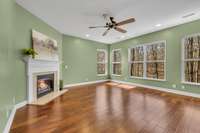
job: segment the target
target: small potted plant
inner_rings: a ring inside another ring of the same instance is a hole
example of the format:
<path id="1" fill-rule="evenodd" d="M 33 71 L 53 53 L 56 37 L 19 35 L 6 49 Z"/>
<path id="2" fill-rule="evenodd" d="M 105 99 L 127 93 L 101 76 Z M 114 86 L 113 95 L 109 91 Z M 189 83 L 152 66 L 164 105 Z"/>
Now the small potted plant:
<path id="1" fill-rule="evenodd" d="M 34 49 L 30 48 L 28 49 L 23 49 L 23 54 L 25 55 L 32 56 L 33 60 L 35 57 L 35 55 L 38 55 L 37 51 L 36 53 Z"/>

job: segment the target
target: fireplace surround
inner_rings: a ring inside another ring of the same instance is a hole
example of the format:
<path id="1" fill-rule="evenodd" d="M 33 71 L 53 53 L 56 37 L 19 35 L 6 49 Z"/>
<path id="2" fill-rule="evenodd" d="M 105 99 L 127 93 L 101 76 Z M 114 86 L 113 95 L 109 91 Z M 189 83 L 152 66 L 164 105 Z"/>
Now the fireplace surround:
<path id="1" fill-rule="evenodd" d="M 52 80 L 54 81 L 40 81 L 41 84 L 40 85 L 45 88 L 44 86 L 48 84 L 50 88 L 49 88 L 48 93 L 54 92 L 58 92 L 59 90 L 59 61 L 40 60 L 33 59 L 30 57 L 25 57 L 24 60 L 26 63 L 27 84 L 27 99 L 29 104 L 33 103 L 40 99 L 41 98 L 46 95 L 48 86 L 46 89 L 46 92 L 43 94 L 40 94 L 38 97 L 38 78 L 40 79 L 44 78 L 43 80 L 44 80 L 48 80 L 47 77 L 45 78 L 45 76 L 50 75 L 49 80 Z M 52 75 L 53 79 L 50 79 Z M 53 83 L 48 83 L 48 82 L 52 82 Z M 43 91 L 45 91 L 44 89 Z"/>

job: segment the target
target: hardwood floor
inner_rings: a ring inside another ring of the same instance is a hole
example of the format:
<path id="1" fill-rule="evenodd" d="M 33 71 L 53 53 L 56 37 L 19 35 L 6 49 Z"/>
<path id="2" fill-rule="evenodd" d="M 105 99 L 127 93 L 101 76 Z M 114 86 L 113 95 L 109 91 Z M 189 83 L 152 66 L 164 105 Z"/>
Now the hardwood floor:
<path id="1" fill-rule="evenodd" d="M 99 84 L 76 87 L 74 89 L 70 89 L 67 93 L 57 98 L 45 106 L 34 106 L 28 105 L 18 110 L 11 128 L 11 133 L 200 133 L 200 99 L 191 98 L 168 93 L 160 92 L 159 91 L 141 88 L 135 88 L 131 90 L 126 90 L 112 86 L 107 85 L 105 83 Z"/>

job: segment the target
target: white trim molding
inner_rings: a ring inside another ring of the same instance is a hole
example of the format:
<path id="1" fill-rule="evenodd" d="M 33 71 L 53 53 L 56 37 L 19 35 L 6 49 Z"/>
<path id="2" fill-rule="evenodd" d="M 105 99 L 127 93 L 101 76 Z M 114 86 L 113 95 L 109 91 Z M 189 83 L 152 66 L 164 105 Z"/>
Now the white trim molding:
<path id="1" fill-rule="evenodd" d="M 24 102 L 21 102 L 15 105 L 14 106 L 10 114 L 10 116 L 4 129 L 3 133 L 9 133 L 12 123 L 14 119 L 15 114 L 17 110 L 18 109 L 26 105 L 27 103 L 27 101 L 22 101 Z"/>
<path id="2" fill-rule="evenodd" d="M 29 103 L 26 101 L 22 101 L 24 102 L 21 102 L 15 105 L 15 108 L 18 109 L 23 107 Z"/>
<path id="3" fill-rule="evenodd" d="M 87 85 L 92 84 L 106 82 L 111 80 L 108 79 L 104 79 L 106 80 L 99 80 L 86 82 L 76 83 L 72 84 L 64 85 L 64 88 L 66 88 L 78 86 Z"/>
<path id="4" fill-rule="evenodd" d="M 176 90 L 168 88 L 159 87 L 146 85 L 135 83 L 125 81 L 115 80 L 110 80 L 113 82 L 121 83 L 125 84 L 132 85 L 145 88 L 157 90 L 165 92 L 173 93 L 176 94 L 186 96 L 198 98 L 200 98 L 200 94 L 193 93 L 179 90 Z"/>

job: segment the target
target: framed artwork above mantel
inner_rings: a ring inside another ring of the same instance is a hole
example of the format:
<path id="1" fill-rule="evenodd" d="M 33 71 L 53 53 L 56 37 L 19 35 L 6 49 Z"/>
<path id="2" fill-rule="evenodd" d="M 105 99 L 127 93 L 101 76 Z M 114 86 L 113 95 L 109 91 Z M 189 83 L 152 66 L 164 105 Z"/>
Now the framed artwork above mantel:
<path id="1" fill-rule="evenodd" d="M 58 44 L 56 40 L 47 36 L 48 35 L 44 35 L 44 34 L 39 32 L 35 30 L 32 30 L 32 43 L 34 51 L 38 54 L 35 57 L 35 59 L 40 60 L 46 60 L 57 61 L 59 60 L 58 49 Z"/>

